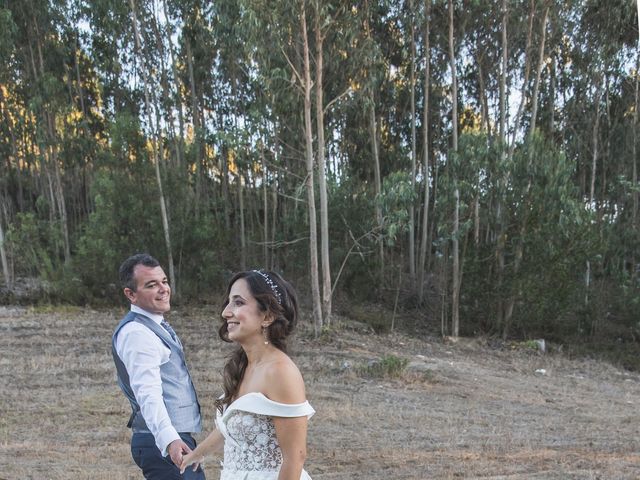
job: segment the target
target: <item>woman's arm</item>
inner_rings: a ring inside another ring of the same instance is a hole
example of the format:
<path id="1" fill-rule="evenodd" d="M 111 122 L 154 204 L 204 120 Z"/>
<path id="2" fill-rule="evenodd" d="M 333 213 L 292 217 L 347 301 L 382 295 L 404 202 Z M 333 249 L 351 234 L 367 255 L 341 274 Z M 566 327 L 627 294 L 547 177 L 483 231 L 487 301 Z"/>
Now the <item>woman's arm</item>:
<path id="1" fill-rule="evenodd" d="M 218 429 L 214 429 L 207 437 L 204 441 L 199 444 L 194 450 L 183 457 L 183 461 L 179 467 L 182 474 L 190 464 L 194 464 L 193 470 L 195 471 L 203 460 L 206 454 L 215 453 L 221 451 L 224 443 L 224 438 Z"/>
<path id="2" fill-rule="evenodd" d="M 281 417 L 273 417 L 277 440 L 282 451 L 283 461 L 279 475 L 278 480 L 299 480 L 302 472 L 306 456 L 307 416 L 289 418 Z M 265 392 L 268 398 L 279 403 L 290 404 L 298 404 L 306 401 L 304 382 L 298 369 L 288 357 L 285 361 L 277 362 L 268 371 L 265 379 L 268 387 Z"/>
<path id="3" fill-rule="evenodd" d="M 302 472 L 306 455 L 307 416 L 290 418 L 273 417 L 276 434 L 283 456 L 283 461 L 278 478 L 278 480 L 299 480 Z"/>

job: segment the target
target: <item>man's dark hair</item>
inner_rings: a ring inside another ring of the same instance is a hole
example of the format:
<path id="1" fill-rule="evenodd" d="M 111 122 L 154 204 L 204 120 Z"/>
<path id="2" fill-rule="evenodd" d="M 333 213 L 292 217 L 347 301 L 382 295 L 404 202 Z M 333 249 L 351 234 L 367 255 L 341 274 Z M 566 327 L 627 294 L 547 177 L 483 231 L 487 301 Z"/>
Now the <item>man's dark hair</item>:
<path id="1" fill-rule="evenodd" d="M 141 265 L 152 268 L 160 266 L 160 263 L 155 258 L 148 254 L 144 253 L 139 253 L 128 258 L 123 262 L 119 268 L 119 278 L 122 288 L 128 288 L 135 292 L 137 287 L 137 286 L 134 280 L 134 270 L 137 265 Z"/>

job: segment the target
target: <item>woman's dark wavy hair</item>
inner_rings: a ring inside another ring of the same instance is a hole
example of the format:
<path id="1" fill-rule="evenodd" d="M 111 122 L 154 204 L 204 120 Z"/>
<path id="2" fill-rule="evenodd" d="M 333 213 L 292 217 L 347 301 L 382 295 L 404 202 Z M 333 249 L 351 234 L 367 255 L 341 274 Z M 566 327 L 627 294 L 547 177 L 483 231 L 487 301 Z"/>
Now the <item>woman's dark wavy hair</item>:
<path id="1" fill-rule="evenodd" d="M 286 339 L 293 332 L 298 320 L 298 309 L 297 298 L 294 288 L 278 274 L 272 271 L 260 271 L 251 270 L 237 273 L 233 276 L 228 285 L 221 309 L 221 315 L 229 302 L 229 294 L 234 283 L 243 278 L 247 283 L 251 293 L 257 301 L 260 310 L 269 314 L 274 320 L 266 329 L 269 342 L 282 351 L 287 352 Z M 246 352 L 239 346 L 229 357 L 223 369 L 223 380 L 224 396 L 215 402 L 217 409 L 222 413 L 225 406 L 230 404 L 237 394 L 248 363 Z M 226 342 L 233 342 L 229 339 L 226 319 L 222 318 L 222 323 L 218 331 L 219 337 Z M 280 301 L 266 280 L 263 275 L 268 276 L 279 293 Z"/>

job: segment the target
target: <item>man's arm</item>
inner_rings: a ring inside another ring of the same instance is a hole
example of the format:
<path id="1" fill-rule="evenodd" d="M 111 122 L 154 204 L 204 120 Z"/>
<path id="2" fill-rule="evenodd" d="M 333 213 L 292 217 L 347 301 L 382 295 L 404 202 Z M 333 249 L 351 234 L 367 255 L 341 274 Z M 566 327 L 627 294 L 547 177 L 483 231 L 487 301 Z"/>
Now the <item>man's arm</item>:
<path id="1" fill-rule="evenodd" d="M 167 456 L 169 444 L 176 443 L 172 450 L 181 463 L 182 456 L 178 454 L 178 446 L 189 448 L 180 438 L 178 433 L 172 425 L 163 400 L 160 366 L 169 359 L 170 351 L 153 332 L 144 326 L 131 322 L 122 328 L 116 340 L 116 350 L 127 370 L 134 395 L 139 405 L 144 419 L 149 429 L 154 436 L 157 445 L 163 456 Z"/>

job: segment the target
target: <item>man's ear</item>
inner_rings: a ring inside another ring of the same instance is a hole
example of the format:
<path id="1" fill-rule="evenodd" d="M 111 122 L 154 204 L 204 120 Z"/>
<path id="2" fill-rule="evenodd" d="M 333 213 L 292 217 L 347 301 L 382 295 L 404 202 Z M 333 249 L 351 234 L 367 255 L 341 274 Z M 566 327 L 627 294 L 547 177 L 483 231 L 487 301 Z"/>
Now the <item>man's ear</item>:
<path id="1" fill-rule="evenodd" d="M 124 294 L 128 300 L 132 303 L 136 300 L 135 299 L 136 296 L 134 291 L 127 287 L 126 286 L 123 290 Z"/>

